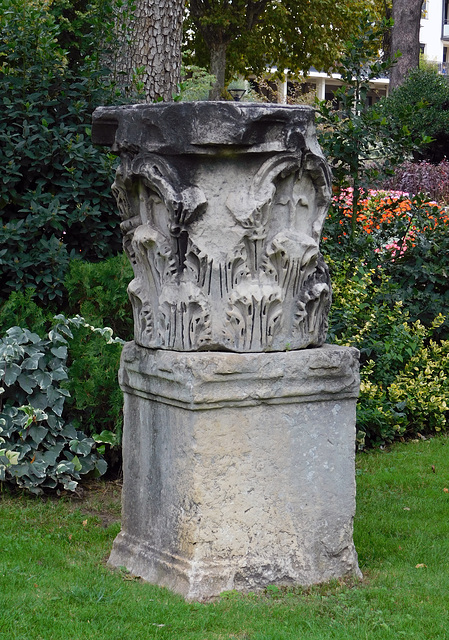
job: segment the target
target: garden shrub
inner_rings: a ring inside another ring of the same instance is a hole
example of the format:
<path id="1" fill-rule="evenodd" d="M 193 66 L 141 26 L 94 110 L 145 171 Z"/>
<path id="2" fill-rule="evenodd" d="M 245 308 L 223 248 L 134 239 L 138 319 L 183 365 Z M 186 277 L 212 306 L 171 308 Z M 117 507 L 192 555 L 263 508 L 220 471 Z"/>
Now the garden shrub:
<path id="1" fill-rule="evenodd" d="M 440 431 L 446 429 L 449 412 L 448 400 L 449 396 L 449 340 L 439 342 L 429 339 L 430 332 L 418 322 L 413 326 L 416 333 L 420 338 L 421 347 L 407 363 L 389 388 L 390 401 L 404 406 L 402 424 L 405 432 L 411 433 Z M 440 315 L 435 321 L 434 326 L 437 327 L 442 318 Z"/>
<path id="2" fill-rule="evenodd" d="M 385 353 L 375 360 L 368 360 L 361 372 L 361 391 L 357 411 L 358 438 L 361 445 L 390 442 L 398 436 L 415 437 L 419 434 L 432 434 L 446 429 L 449 408 L 447 402 L 449 391 L 449 341 L 438 342 L 431 339 L 432 332 L 418 321 L 414 323 L 405 322 L 400 326 L 392 326 L 391 340 Z M 399 362 L 401 366 L 389 369 L 390 362 Z M 442 321 L 442 316 L 435 319 L 435 328 Z"/>
<path id="3" fill-rule="evenodd" d="M 395 285 L 388 294 L 390 303 L 400 300 L 409 313 L 411 321 L 420 320 L 425 326 L 430 327 L 435 317 L 442 311 L 446 318 L 443 324 L 436 330 L 439 338 L 449 338 L 449 284 L 447 279 L 449 255 L 449 216 L 444 209 L 420 196 L 411 197 L 401 192 L 367 191 L 361 200 L 357 220 L 357 233 L 351 238 L 352 220 L 352 190 L 348 189 L 335 196 L 323 233 L 323 250 L 339 262 L 344 262 L 345 258 L 361 259 L 367 267 L 377 269 L 380 264 Z"/>
<path id="4" fill-rule="evenodd" d="M 401 192 L 370 191 L 364 194 L 357 218 L 357 233 L 351 239 L 352 206 L 350 189 L 336 195 L 325 226 L 322 247 L 330 267 L 334 293 L 330 319 L 329 341 L 358 347 L 361 353 L 361 393 L 357 408 L 357 438 L 360 447 L 392 441 L 396 437 L 430 433 L 446 428 L 448 415 L 446 402 L 449 392 L 448 378 L 449 368 L 449 288 L 447 279 L 449 255 L 449 218 L 446 211 L 421 196 L 411 197 Z"/>
<path id="5" fill-rule="evenodd" d="M 121 344 L 106 344 L 102 338 L 85 327 L 81 327 L 73 329 L 74 336 L 70 346 L 68 379 L 65 385 L 71 394 L 66 403 L 67 416 L 80 428 L 88 434 L 93 435 L 106 431 L 114 436 L 116 444 L 120 444 L 123 419 L 123 395 L 119 387 L 117 376 L 120 362 Z M 81 314 L 91 325 L 111 327 L 115 334 L 126 340 L 133 339 L 133 316 L 127 293 L 127 287 L 133 276 L 132 268 L 126 255 L 122 254 L 97 263 L 89 263 L 78 260 L 71 262 L 65 282 L 68 295 L 68 315 Z M 118 460 L 112 459 L 116 452 L 108 450 L 108 462 L 113 466 Z"/>
<path id="6" fill-rule="evenodd" d="M 105 430 L 115 435 L 115 442 L 120 445 L 123 422 L 123 396 L 118 383 L 118 373 L 122 348 L 121 344 L 107 344 L 99 336 L 93 335 L 86 327 L 73 330 L 74 338 L 72 342 L 68 364 L 68 371 L 69 377 L 63 386 L 71 393 L 66 403 L 66 415 L 78 428 L 93 436 Z"/>
<path id="7" fill-rule="evenodd" d="M 446 78 L 433 69 L 421 69 L 417 68 L 410 71 L 404 83 L 383 100 L 381 106 L 381 113 L 392 127 L 405 127 L 414 139 L 418 139 L 423 136 L 429 139 L 425 144 L 421 144 L 414 154 L 416 159 L 427 160 L 434 162 L 441 162 L 449 153 L 449 85 Z"/>
<path id="8" fill-rule="evenodd" d="M 109 466 L 114 472 L 120 461 L 119 449 L 123 419 L 123 396 L 117 378 L 122 347 L 120 341 L 109 345 L 100 334 L 92 331 L 90 327 L 111 327 L 114 333 L 130 341 L 133 336 L 133 316 L 127 293 L 127 286 L 133 276 L 132 268 L 127 257 L 123 253 L 97 263 L 90 263 L 78 259 L 70 262 L 64 284 L 66 290 L 64 312 L 67 316 L 83 316 L 87 323 L 71 326 L 72 336 L 66 364 L 68 375 L 62 386 L 71 393 L 65 400 L 63 417 L 89 436 L 96 437 L 102 432 L 102 440 L 116 446 L 107 448 L 106 455 Z M 42 309 L 33 299 L 34 292 L 30 289 L 24 292 L 13 292 L 0 308 L 0 335 L 13 326 L 20 326 L 43 336 L 54 322 L 54 317 L 50 311 Z"/>
<path id="9" fill-rule="evenodd" d="M 57 39 L 61 30 L 46 1 L 7 0 L 0 18 L 0 161 L 2 165 L 2 180 L 0 184 L 0 224 L 2 241 L 0 251 L 0 295 L 5 299 L 11 291 L 34 289 L 36 297 L 45 304 L 52 300 L 60 300 L 63 294 L 63 283 L 70 259 L 76 256 L 95 261 L 114 254 L 122 249 L 118 214 L 110 189 L 115 158 L 90 143 L 91 115 L 96 106 L 118 99 L 106 72 L 87 63 L 71 69 Z"/>
<path id="10" fill-rule="evenodd" d="M 440 163 L 434 164 L 425 161 L 417 162 L 407 161 L 395 167 L 393 175 L 382 182 L 382 188 L 388 190 L 396 190 L 415 195 L 422 193 L 427 195 L 427 197 L 441 204 L 449 205 L 449 162 L 444 158 Z"/>
<path id="11" fill-rule="evenodd" d="M 32 332 L 43 335 L 48 331 L 53 320 L 54 315 L 50 308 L 44 308 L 35 303 L 35 293 L 34 289 L 30 288 L 23 291 L 13 291 L 3 303 L 0 302 L 0 335 L 3 335 L 10 327 L 15 326 L 26 328 Z"/>
<path id="12" fill-rule="evenodd" d="M 127 292 L 128 285 L 134 276 L 130 261 L 123 252 L 116 256 L 108 258 L 102 261 L 93 263 L 82 260 L 75 260 L 70 262 L 67 274 L 64 283 L 67 293 L 66 314 L 71 315 L 79 314 L 96 326 L 110 326 L 115 333 L 125 340 L 131 340 L 133 336 L 133 320 L 132 311 Z"/>
<path id="13" fill-rule="evenodd" d="M 12 326 L 0 341 L 0 481 L 8 481 L 33 493 L 40 493 L 45 489 L 59 489 L 74 490 L 83 474 L 101 475 L 106 471 L 107 463 L 96 451 L 96 442 L 63 418 L 64 403 L 69 394 L 63 385 L 67 377 L 68 339 L 73 338 L 70 327 L 87 325 L 81 317 L 69 319 L 57 315 L 56 323 L 45 339 L 27 329 Z M 114 342 L 111 329 L 96 329 L 91 327 L 92 331 L 99 333 L 110 342 Z"/>
<path id="14" fill-rule="evenodd" d="M 357 440 L 360 448 L 393 441 L 397 437 L 436 432 L 446 428 L 448 415 L 447 399 L 449 395 L 449 340 L 437 341 L 431 338 L 444 319 L 441 313 L 427 328 L 418 320 L 411 323 L 408 312 L 401 301 L 391 302 L 397 297 L 398 287 L 382 268 L 368 269 L 362 260 L 347 260 L 342 264 L 329 259 L 333 283 L 334 300 L 330 318 L 329 341 L 338 344 L 357 347 L 361 354 L 361 389 L 357 409 Z"/>

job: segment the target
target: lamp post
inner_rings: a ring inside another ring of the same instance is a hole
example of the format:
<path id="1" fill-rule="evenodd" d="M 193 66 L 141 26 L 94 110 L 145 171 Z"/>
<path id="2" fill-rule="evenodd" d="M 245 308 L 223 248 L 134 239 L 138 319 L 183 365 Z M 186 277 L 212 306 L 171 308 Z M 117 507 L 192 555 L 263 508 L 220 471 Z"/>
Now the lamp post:
<path id="1" fill-rule="evenodd" d="M 228 89 L 228 91 L 232 97 L 234 101 L 240 101 L 243 96 L 246 92 L 246 91 L 247 90 L 243 89 L 233 88 L 235 89 Z"/>

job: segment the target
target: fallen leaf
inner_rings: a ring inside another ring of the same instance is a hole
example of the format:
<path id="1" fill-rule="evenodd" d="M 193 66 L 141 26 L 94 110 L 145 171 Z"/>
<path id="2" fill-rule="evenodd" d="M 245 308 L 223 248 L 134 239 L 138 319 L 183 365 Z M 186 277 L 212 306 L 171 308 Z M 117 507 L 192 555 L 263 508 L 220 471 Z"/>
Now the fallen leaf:
<path id="1" fill-rule="evenodd" d="M 445 487 L 443 490 L 445 493 L 449 493 L 449 489 Z"/>
<path id="2" fill-rule="evenodd" d="M 408 507 L 404 507 L 403 510 L 410 511 L 410 508 Z"/>
<path id="3" fill-rule="evenodd" d="M 418 564 L 417 564 L 415 568 L 419 569 L 422 568 L 427 568 L 427 565 L 426 565 L 422 563 Z"/>
<path id="4" fill-rule="evenodd" d="M 72 538 L 72 534 L 69 534 L 68 539 L 71 540 Z"/>
<path id="5" fill-rule="evenodd" d="M 83 520 L 82 525 L 85 527 L 87 524 L 88 520 L 86 519 L 87 520 Z"/>
<path id="6" fill-rule="evenodd" d="M 435 465 L 432 465 L 431 468 L 433 473 L 436 473 Z"/>

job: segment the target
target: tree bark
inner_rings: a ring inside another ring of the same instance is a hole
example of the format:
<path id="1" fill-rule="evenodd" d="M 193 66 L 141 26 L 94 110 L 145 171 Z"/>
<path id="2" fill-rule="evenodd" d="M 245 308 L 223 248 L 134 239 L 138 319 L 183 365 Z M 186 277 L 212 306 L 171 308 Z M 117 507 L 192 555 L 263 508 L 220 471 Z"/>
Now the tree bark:
<path id="1" fill-rule="evenodd" d="M 394 21 L 391 37 L 391 57 L 393 58 L 398 51 L 402 54 L 393 67 L 390 74 L 390 90 L 394 89 L 403 83 L 408 72 L 419 65 L 419 61 L 420 45 L 419 41 L 421 12 L 423 0 L 393 0 L 392 16 Z"/>
<path id="2" fill-rule="evenodd" d="M 129 86 L 133 85 L 133 75 L 144 85 L 145 98 L 148 103 L 161 99 L 165 101 L 171 101 L 177 92 L 180 74 L 181 58 L 182 24 L 185 0 L 134 0 L 135 8 L 131 15 L 127 15 L 127 3 L 125 3 L 122 15 L 125 23 L 126 41 L 123 45 L 117 66 L 121 79 L 119 84 Z"/>
<path id="3" fill-rule="evenodd" d="M 226 61 L 226 55 L 227 43 L 220 43 L 211 47 L 210 54 L 210 73 L 215 76 L 216 80 L 209 94 L 209 100 L 219 100 L 223 98 L 223 94 L 225 83 Z"/>
<path id="4" fill-rule="evenodd" d="M 382 59 L 385 60 L 392 58 L 392 50 L 391 43 L 392 27 L 388 27 L 385 31 L 383 35 L 382 44 Z M 392 8 L 387 2 L 387 0 L 384 0 L 384 4 L 383 17 L 387 20 L 392 20 Z"/>

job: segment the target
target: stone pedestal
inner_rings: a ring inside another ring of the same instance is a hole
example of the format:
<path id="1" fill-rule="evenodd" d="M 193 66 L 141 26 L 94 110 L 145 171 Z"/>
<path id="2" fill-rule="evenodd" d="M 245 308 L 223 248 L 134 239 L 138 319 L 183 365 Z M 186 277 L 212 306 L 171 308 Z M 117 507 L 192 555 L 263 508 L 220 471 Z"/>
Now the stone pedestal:
<path id="1" fill-rule="evenodd" d="M 128 289 L 133 308 L 135 341 L 124 349 L 120 378 L 125 393 L 123 523 L 109 561 L 157 584 L 167 586 L 190 599 L 208 599 L 225 590 L 257 590 L 269 584 L 312 584 L 359 571 L 351 534 L 355 497 L 354 459 L 356 398 L 359 390 L 357 350 L 325 346 L 331 289 L 328 269 L 319 250 L 320 235 L 331 197 L 331 174 L 316 140 L 313 108 L 208 101 L 204 103 L 138 105 L 98 108 L 93 117 L 93 141 L 110 146 L 122 159 L 113 187 L 121 215 L 125 249 L 135 272 Z"/>
<path id="2" fill-rule="evenodd" d="M 349 574 L 358 574 L 357 558 L 352 538 L 355 503 L 354 447 L 355 441 L 355 400 L 359 390 L 357 350 L 329 345 L 316 349 L 267 354 L 185 353 L 144 349 L 129 342 L 123 353 L 120 381 L 125 394 L 124 473 L 122 531 L 116 539 L 109 562 L 114 566 L 121 566 L 151 582 L 166 586 L 189 599 L 207 599 L 227 590 L 256 591 L 270 584 L 284 585 L 317 583 Z"/>

